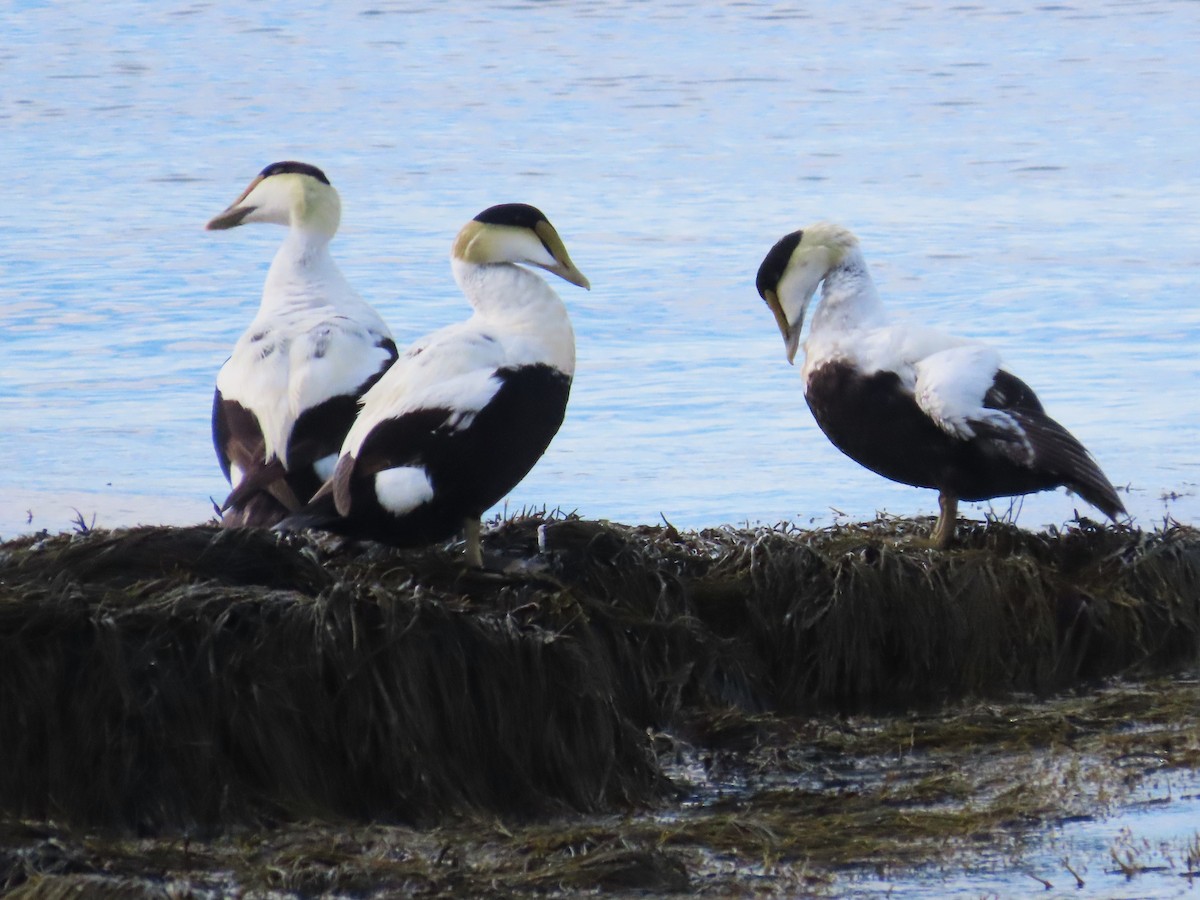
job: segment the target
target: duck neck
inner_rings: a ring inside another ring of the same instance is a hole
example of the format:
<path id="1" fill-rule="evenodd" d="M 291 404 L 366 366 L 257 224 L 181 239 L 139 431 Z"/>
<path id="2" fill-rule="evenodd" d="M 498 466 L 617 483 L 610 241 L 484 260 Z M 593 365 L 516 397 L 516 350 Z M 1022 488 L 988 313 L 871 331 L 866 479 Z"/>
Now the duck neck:
<path id="1" fill-rule="evenodd" d="M 522 266 L 510 263 L 469 263 L 455 259 L 452 263 L 455 280 L 478 315 L 487 319 L 517 325 L 521 323 L 534 323 L 549 324 L 566 317 L 566 311 L 561 299 L 543 278 Z"/>
<path id="2" fill-rule="evenodd" d="M 574 336 L 566 308 L 559 296 L 543 278 L 520 265 L 509 263 L 477 264 L 452 258 L 452 268 L 456 282 L 475 311 L 475 319 L 498 331 L 523 348 L 518 355 L 532 361 L 548 362 L 569 374 L 573 372 L 575 359 Z"/>
<path id="3" fill-rule="evenodd" d="M 884 324 L 888 319 L 862 254 L 855 248 L 835 267 L 828 272 L 824 280 L 821 301 L 814 315 L 812 331 L 851 331 L 874 327 Z"/>
<path id="4" fill-rule="evenodd" d="M 339 297 L 355 296 L 351 288 L 330 254 L 329 245 L 332 236 L 326 232 L 292 226 L 274 258 L 266 277 L 260 314 L 275 314 L 334 305 Z"/>

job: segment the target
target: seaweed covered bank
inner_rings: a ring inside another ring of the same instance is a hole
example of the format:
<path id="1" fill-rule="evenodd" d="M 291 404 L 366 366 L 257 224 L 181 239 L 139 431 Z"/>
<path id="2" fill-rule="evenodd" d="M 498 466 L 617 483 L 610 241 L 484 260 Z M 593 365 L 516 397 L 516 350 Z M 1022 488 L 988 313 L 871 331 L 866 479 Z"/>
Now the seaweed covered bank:
<path id="1" fill-rule="evenodd" d="M 499 524 L 484 542 L 500 572 L 467 572 L 449 548 L 402 552 L 368 545 L 210 528 L 154 528 L 26 538 L 0 546 L 0 810 L 5 818 L 0 886 L 32 890 L 59 877 L 102 878 L 116 870 L 97 859 L 135 859 L 149 841 L 160 881 L 171 871 L 200 891 L 244 887 L 360 893 L 366 888 L 471 892 L 470 873 L 506 891 L 629 887 L 675 893 L 714 883 L 754 890 L 818 885 L 838 866 L 912 865 L 946 851 L 947 839 L 996 840 L 1016 823 L 1092 814 L 1120 791 L 1059 773 L 1040 788 L 1010 762 L 1017 756 L 1068 745 L 1098 760 L 1132 721 L 1170 769 L 1200 766 L 1194 683 L 1030 701 L 1121 675 L 1149 676 L 1188 669 L 1200 652 L 1200 534 L 1183 526 L 1148 532 L 1091 526 L 1035 535 L 996 522 L 968 531 L 954 551 L 932 551 L 917 538 L 922 524 L 891 520 L 819 531 L 643 528 L 531 515 Z M 980 748 L 1003 749 L 1010 763 L 975 770 L 955 753 L 980 761 Z"/>

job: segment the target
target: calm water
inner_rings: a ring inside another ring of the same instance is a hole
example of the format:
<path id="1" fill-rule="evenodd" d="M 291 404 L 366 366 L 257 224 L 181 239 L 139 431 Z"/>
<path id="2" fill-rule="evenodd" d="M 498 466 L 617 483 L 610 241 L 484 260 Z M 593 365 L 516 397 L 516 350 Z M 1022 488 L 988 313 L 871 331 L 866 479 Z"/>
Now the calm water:
<path id="1" fill-rule="evenodd" d="M 281 229 L 263 225 L 215 235 L 202 228 L 266 162 L 293 157 L 322 165 L 344 197 L 344 226 L 334 249 L 349 277 L 385 314 L 401 342 L 466 314 L 447 267 L 448 243 L 462 222 L 495 201 L 532 201 L 548 213 L 595 290 L 557 284 L 577 322 L 580 364 L 568 419 L 549 453 L 508 504 L 546 506 L 629 523 L 669 520 L 682 527 L 936 512 L 935 493 L 892 485 L 843 458 L 814 427 L 770 316 L 752 285 L 760 257 L 781 234 L 824 217 L 858 230 L 884 295 L 896 312 L 990 341 L 1096 455 L 1140 524 L 1196 519 L 1200 208 L 1200 3 L 1182 2 L 1022 5 L 808 4 L 529 3 L 341 4 L 299 16 L 274 3 L 17 3 L 0 12 L 0 158 L 7 186 L 0 212 L 0 415 L 0 536 L 68 527 L 76 509 L 99 526 L 203 521 L 226 489 L 210 448 L 208 417 L 214 375 L 252 314 Z M 1026 499 L 1018 520 L 1031 528 L 1070 519 L 1079 503 L 1061 492 Z"/>
<path id="2" fill-rule="evenodd" d="M 822 217 L 855 228 L 892 310 L 990 341 L 1100 460 L 1139 524 L 1196 520 L 1200 235 L 1200 4 L 1193 2 L 878 4 L 872 0 L 802 3 L 337 3 L 303 14 L 275 2 L 49 4 L 16 0 L 0 9 L 0 165 L 6 184 L 0 211 L 0 536 L 68 527 L 76 511 L 99 526 L 203 521 L 226 489 L 210 448 L 208 413 L 215 373 L 252 314 L 281 230 L 262 225 L 214 235 L 202 229 L 267 162 L 293 157 L 323 166 L 344 197 L 344 227 L 334 249 L 349 278 L 381 309 L 401 341 L 466 315 L 446 263 L 450 239 L 465 220 L 496 201 L 531 201 L 551 216 L 594 291 L 556 284 L 576 318 L 580 363 L 568 419 L 549 453 L 509 501 L 631 523 L 669 519 L 681 527 L 935 512 L 934 493 L 891 485 L 840 456 L 814 427 L 770 315 L 753 290 L 757 264 L 778 236 Z M 1026 500 L 1018 521 L 1033 528 L 1070 519 L 1078 502 L 1060 492 Z M 1000 890 L 990 879 L 966 891 Z"/>

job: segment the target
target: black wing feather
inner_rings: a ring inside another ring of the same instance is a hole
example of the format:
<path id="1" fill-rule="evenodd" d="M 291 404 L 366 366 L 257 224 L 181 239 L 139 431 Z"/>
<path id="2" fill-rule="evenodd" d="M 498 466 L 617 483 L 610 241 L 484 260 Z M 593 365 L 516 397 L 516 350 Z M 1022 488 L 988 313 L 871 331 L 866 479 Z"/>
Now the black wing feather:
<path id="1" fill-rule="evenodd" d="M 984 406 L 1009 413 L 1018 424 L 1031 452 L 1029 467 L 1047 472 L 1061 478 L 1063 485 L 1079 494 L 1082 498 L 1112 518 L 1126 512 L 1112 485 L 1083 445 L 1064 427 L 1045 413 L 1042 404 L 1028 385 L 1010 373 L 1000 369 L 996 375 L 992 386 L 985 395 Z M 977 429 L 981 436 L 1012 443 L 1013 434 L 980 423 Z"/>

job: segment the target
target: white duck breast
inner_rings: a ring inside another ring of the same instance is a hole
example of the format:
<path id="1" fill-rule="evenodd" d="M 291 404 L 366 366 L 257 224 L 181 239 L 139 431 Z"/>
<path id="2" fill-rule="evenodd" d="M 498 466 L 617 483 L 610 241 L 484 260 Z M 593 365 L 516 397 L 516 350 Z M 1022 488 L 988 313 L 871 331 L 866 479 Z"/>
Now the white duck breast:
<path id="1" fill-rule="evenodd" d="M 1066 429 L 1047 416 L 1032 389 L 1002 368 L 998 354 L 987 346 L 926 328 L 888 322 L 855 237 L 846 229 L 826 222 L 783 237 L 766 256 L 758 272 L 757 289 L 774 313 L 792 361 L 797 348 L 805 313 L 819 285 L 824 287 L 806 344 L 802 374 L 806 400 L 819 426 L 833 444 L 862 465 L 894 481 L 938 490 L 941 514 L 932 540 L 945 547 L 953 536 L 958 499 L 980 500 L 1066 487 L 1112 518 L 1125 511 L 1114 489 L 1082 445 Z"/>
<path id="2" fill-rule="evenodd" d="M 233 204 L 207 224 L 212 231 L 254 222 L 282 223 L 290 229 L 268 272 L 258 313 L 219 372 L 213 406 L 213 440 L 220 464 L 233 489 L 223 505 L 223 525 L 273 525 L 305 503 L 332 473 L 342 443 L 355 418 L 358 400 L 396 358 L 397 351 L 388 329 L 377 313 L 350 287 L 327 249 L 340 223 L 340 199 L 322 171 L 305 163 L 285 162 L 268 165 Z"/>
<path id="3" fill-rule="evenodd" d="M 334 476 L 308 510 L 291 521 L 291 525 L 319 527 L 402 546 L 416 545 L 448 538 L 465 526 L 468 533 L 468 561 L 481 562 L 478 540 L 471 537 L 481 515 L 520 482 L 545 451 L 563 421 L 574 370 L 574 337 L 565 306 L 548 284 L 525 265 L 539 266 L 585 288 L 589 283 L 572 263 L 558 235 L 538 209 L 522 204 L 506 204 L 486 210 L 461 229 L 452 251 L 452 272 L 475 312 L 467 321 L 440 330 L 415 343 L 363 398 L 361 413 L 346 438 Z"/>

